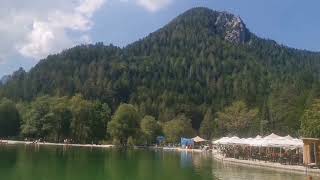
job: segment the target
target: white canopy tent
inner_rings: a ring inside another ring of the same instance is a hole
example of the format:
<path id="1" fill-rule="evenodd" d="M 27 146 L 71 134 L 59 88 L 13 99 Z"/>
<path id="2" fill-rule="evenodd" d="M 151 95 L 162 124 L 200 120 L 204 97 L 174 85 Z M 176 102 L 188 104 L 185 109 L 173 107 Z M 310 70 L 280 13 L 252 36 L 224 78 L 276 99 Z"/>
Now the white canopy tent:
<path id="1" fill-rule="evenodd" d="M 213 141 L 213 144 L 229 144 L 230 138 L 228 137 L 223 137 L 215 141 Z"/>
<path id="2" fill-rule="evenodd" d="M 276 135 L 276 134 L 273 133 L 265 137 L 264 138 L 264 139 L 268 139 L 272 140 L 273 139 L 277 139 L 281 137 L 281 136 Z"/>
<path id="3" fill-rule="evenodd" d="M 205 142 L 208 141 L 198 136 L 195 137 L 191 139 L 193 140 L 193 141 L 197 143 L 201 142 Z"/>
<path id="4" fill-rule="evenodd" d="M 241 139 L 235 136 L 230 138 L 228 137 L 224 137 L 220 139 L 213 142 L 213 144 L 217 144 L 228 145 L 228 144 L 232 145 L 245 145 L 259 147 L 274 147 L 293 148 L 301 148 L 303 147 L 303 143 L 301 139 L 292 138 L 290 135 L 283 137 L 272 133 L 272 134 L 269 135 L 263 138 L 260 136 L 258 136 L 254 138 L 241 138 Z"/>
<path id="5" fill-rule="evenodd" d="M 289 140 L 293 140 L 294 138 L 289 135 L 288 135 L 283 138 L 285 138 Z"/>
<path id="6" fill-rule="evenodd" d="M 230 138 L 228 137 L 224 137 L 220 139 L 213 142 L 213 144 L 237 144 L 242 143 L 243 140 L 238 137 L 234 136 Z"/>

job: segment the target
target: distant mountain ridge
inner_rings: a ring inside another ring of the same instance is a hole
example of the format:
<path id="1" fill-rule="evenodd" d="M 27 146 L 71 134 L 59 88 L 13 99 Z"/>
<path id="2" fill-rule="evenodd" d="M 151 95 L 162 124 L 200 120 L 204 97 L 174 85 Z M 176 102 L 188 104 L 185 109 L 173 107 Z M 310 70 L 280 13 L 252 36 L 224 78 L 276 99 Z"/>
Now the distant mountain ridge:
<path id="1" fill-rule="evenodd" d="M 9 81 L 12 79 L 15 79 L 17 77 L 23 76 L 27 73 L 26 72 L 21 66 L 17 71 L 14 72 L 10 75 L 4 75 L 0 80 L 0 85 L 4 85 Z"/>
<path id="2" fill-rule="evenodd" d="M 318 97 L 320 61 L 320 54 L 286 47 L 278 44 L 274 41 L 260 38 L 249 31 L 241 18 L 226 12 L 219 12 L 204 8 L 193 8 L 180 15 L 165 26 L 142 39 L 122 48 L 111 45 L 106 46 L 101 43 L 93 45 L 81 45 L 64 51 L 59 54 L 49 56 L 40 62 L 28 72 L 17 73 L 4 85 L 0 87 L 0 97 L 5 97 L 18 101 L 31 101 L 35 98 L 42 95 L 61 96 L 69 96 L 79 93 L 83 94 L 85 98 L 92 100 L 98 99 L 109 104 L 113 110 L 122 102 L 134 104 L 142 113 L 152 115 L 160 121 L 166 121 L 181 113 L 185 114 L 191 119 L 194 128 L 198 129 L 203 118 L 207 111 L 215 113 L 236 100 L 242 100 L 251 107 L 257 107 L 259 111 L 259 118 L 267 121 L 267 131 L 296 134 L 300 126 L 299 118 L 304 109 L 314 97 Z M 248 133 L 257 133 L 260 122 L 252 122 Z"/>

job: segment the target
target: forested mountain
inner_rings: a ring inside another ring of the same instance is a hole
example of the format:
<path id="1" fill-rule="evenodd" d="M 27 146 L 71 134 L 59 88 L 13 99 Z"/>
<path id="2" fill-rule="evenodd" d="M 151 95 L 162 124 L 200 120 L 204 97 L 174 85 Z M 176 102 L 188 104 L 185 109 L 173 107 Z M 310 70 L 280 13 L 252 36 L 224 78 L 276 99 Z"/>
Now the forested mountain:
<path id="1" fill-rule="evenodd" d="M 212 130 L 211 126 L 216 128 L 214 134 L 236 133 L 244 136 L 270 132 L 285 134 L 299 135 L 300 121 L 305 109 L 319 96 L 319 87 L 320 54 L 318 53 L 295 49 L 280 45 L 273 41 L 260 38 L 250 32 L 240 18 L 225 12 L 219 12 L 204 8 L 195 8 L 185 12 L 157 31 L 123 48 L 98 43 L 94 45 L 82 45 L 64 51 L 59 54 L 49 56 L 41 61 L 28 72 L 20 70 L 13 74 L 7 82 L 0 87 L 0 97 L 5 97 L 16 102 L 32 102 L 38 97 L 43 95 L 56 96 L 72 96 L 76 94 L 82 94 L 84 98 L 91 101 L 98 100 L 109 105 L 113 113 L 121 103 L 129 103 L 135 106 L 142 115 L 152 115 L 157 121 L 166 122 L 182 114 L 191 120 L 193 128 L 205 134 Z M 232 126 L 223 120 L 223 113 L 232 112 L 233 105 L 238 109 L 244 112 L 243 119 L 251 121 L 237 126 Z M 245 112 L 250 113 L 246 119 Z"/>

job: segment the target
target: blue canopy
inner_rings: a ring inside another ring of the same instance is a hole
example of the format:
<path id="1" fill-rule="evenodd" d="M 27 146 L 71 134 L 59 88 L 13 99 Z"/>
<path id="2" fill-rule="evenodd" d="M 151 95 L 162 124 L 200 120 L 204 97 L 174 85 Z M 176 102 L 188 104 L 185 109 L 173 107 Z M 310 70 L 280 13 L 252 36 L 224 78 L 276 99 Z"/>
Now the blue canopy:
<path id="1" fill-rule="evenodd" d="M 194 146 L 194 142 L 193 139 L 183 138 L 181 138 L 181 146 L 183 147 L 190 146 Z"/>
<path id="2" fill-rule="evenodd" d="M 165 137 L 163 136 L 157 136 L 156 138 L 157 144 L 161 144 L 165 141 Z"/>

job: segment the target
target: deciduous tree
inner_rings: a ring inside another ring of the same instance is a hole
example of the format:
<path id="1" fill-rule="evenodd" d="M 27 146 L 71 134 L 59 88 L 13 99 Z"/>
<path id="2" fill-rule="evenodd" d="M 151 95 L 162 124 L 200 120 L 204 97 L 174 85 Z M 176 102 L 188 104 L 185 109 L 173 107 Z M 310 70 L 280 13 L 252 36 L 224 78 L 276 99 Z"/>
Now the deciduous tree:
<path id="1" fill-rule="evenodd" d="M 139 113 L 137 111 L 133 105 L 127 104 L 121 104 L 116 111 L 113 116 L 111 121 L 108 124 L 108 128 L 107 126 L 108 131 L 113 139 L 115 139 L 119 141 L 121 145 L 126 145 L 127 142 L 129 137 L 134 137 L 136 136 L 139 129 L 140 117 Z"/>
<path id="2" fill-rule="evenodd" d="M 180 115 L 178 116 L 172 120 L 165 123 L 163 127 L 163 131 L 167 142 L 172 142 L 174 143 L 179 142 L 181 137 L 191 137 L 195 134 L 193 129 L 192 128 L 191 120 L 189 119 L 184 115 Z"/>
<path id="3" fill-rule="evenodd" d="M 311 106 L 307 109 L 305 111 L 302 117 L 301 122 L 301 132 L 304 137 L 320 138 L 320 99 L 316 99 Z"/>
<path id="4" fill-rule="evenodd" d="M 218 112 L 218 121 L 220 128 L 226 129 L 226 133 L 230 133 L 240 135 L 246 134 L 246 130 L 257 116 L 259 110 L 255 109 L 249 109 L 246 104 L 242 101 L 236 101 L 229 106 L 225 108 L 222 112 Z"/>

